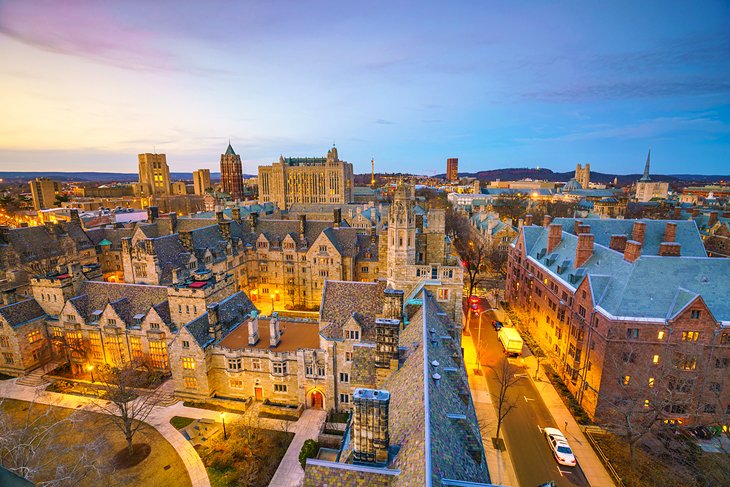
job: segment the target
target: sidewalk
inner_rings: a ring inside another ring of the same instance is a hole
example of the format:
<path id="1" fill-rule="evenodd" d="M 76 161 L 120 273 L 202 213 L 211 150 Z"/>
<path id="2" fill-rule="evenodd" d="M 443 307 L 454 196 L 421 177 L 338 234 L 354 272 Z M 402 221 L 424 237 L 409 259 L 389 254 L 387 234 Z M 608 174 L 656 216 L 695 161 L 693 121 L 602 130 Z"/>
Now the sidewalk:
<path id="1" fill-rule="evenodd" d="M 478 420 L 490 476 L 490 482 L 495 485 L 510 486 L 518 487 L 518 484 L 509 452 L 509 446 L 505 443 L 507 451 L 500 451 L 494 448 L 491 439 L 496 435 L 497 417 L 488 388 L 483 370 L 480 365 L 478 370 L 482 370 L 482 375 L 476 375 L 476 353 L 472 336 L 463 336 L 462 341 L 462 346 L 464 350 L 464 361 L 472 397 Z M 499 434 L 503 439 L 505 435 Z"/>
<path id="2" fill-rule="evenodd" d="M 615 483 L 598 457 L 562 399 L 545 374 L 541 369 L 538 374 L 538 380 L 534 380 L 538 360 L 532 355 L 525 358 L 524 363 L 530 378 L 551 414 L 557 426 L 566 437 L 588 481 L 592 487 L 613 487 Z"/>
<path id="3" fill-rule="evenodd" d="M 320 429 L 326 418 L 326 412 L 321 410 L 305 409 L 301 417 L 293 426 L 292 431 L 295 435 L 269 485 L 271 487 L 295 487 L 302 484 L 304 477 L 304 472 L 299 461 L 299 454 L 304 443 L 308 439 L 317 439 Z"/>

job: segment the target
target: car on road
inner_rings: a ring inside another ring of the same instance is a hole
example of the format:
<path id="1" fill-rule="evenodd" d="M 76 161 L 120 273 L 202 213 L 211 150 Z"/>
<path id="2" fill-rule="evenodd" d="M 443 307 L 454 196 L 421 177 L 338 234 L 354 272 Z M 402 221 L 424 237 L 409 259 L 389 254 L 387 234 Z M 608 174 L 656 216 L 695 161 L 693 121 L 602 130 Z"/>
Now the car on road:
<path id="1" fill-rule="evenodd" d="M 477 295 L 471 295 L 469 298 L 469 302 L 473 304 L 477 304 L 479 303 L 481 298 Z"/>
<path id="2" fill-rule="evenodd" d="M 569 466 L 576 466 L 576 459 L 565 437 L 559 429 L 547 427 L 542 430 L 543 431 L 550 447 L 556 460 L 560 465 Z"/>
<path id="3" fill-rule="evenodd" d="M 493 320 L 492 323 L 492 325 L 496 331 L 498 331 L 504 326 L 502 322 L 497 320 Z"/>

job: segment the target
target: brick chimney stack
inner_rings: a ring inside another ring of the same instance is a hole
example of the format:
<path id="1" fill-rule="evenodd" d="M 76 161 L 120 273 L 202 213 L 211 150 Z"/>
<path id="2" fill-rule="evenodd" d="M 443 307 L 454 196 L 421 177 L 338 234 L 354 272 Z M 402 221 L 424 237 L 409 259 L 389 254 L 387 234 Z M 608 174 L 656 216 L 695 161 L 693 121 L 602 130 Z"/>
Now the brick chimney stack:
<path id="1" fill-rule="evenodd" d="M 527 214 L 525 217 L 524 222 L 524 226 L 532 226 L 533 224 L 533 215 L 531 214 Z"/>
<path id="2" fill-rule="evenodd" d="M 625 235 L 620 234 L 618 235 L 611 235 L 609 247 L 613 250 L 619 251 L 620 252 L 624 252 L 627 243 L 628 237 Z"/>
<path id="3" fill-rule="evenodd" d="M 624 254 L 624 260 L 631 262 L 635 262 L 641 255 L 641 243 L 634 240 L 630 240 L 626 242 Z"/>
<path id="4" fill-rule="evenodd" d="M 594 235 L 589 233 L 582 233 L 578 235 L 578 241 L 576 249 L 576 254 L 574 264 L 576 268 L 582 267 L 591 257 L 594 251 Z"/>
<path id="5" fill-rule="evenodd" d="M 637 242 L 643 245 L 644 243 L 646 232 L 646 222 L 635 221 L 633 226 L 632 235 L 632 239 Z"/>
<path id="6" fill-rule="evenodd" d="M 248 345 L 253 346 L 257 344 L 259 340 L 258 325 L 258 315 L 248 321 Z"/>
<path id="7" fill-rule="evenodd" d="M 337 208 L 333 210 L 333 214 L 334 226 L 335 228 L 339 228 L 342 220 L 341 212 L 341 208 Z"/>
<path id="8" fill-rule="evenodd" d="M 552 216 L 548 214 L 545 214 L 543 218 L 543 227 L 548 227 L 552 222 Z"/>
<path id="9" fill-rule="evenodd" d="M 548 237 L 547 254 L 551 253 L 560 243 L 562 239 L 562 224 L 550 224 L 548 228 Z"/>
<path id="10" fill-rule="evenodd" d="M 681 211 L 681 207 L 678 207 L 678 206 L 674 208 L 673 217 L 674 220 L 679 220 L 680 218 Z"/>
<path id="11" fill-rule="evenodd" d="M 676 238 L 676 231 L 677 227 L 676 223 L 672 222 L 667 222 L 665 228 L 663 240 L 665 242 L 675 242 Z"/>
<path id="12" fill-rule="evenodd" d="M 388 460 L 389 436 L 389 405 L 390 393 L 386 390 L 380 390 L 357 388 L 353 393 L 352 440 L 352 448 L 353 458 L 356 462 L 370 464 L 386 464 Z"/>
<path id="13" fill-rule="evenodd" d="M 680 256 L 681 252 L 681 244 L 676 242 L 661 242 L 659 249 L 659 256 Z"/>
<path id="14" fill-rule="evenodd" d="M 711 211 L 709 214 L 708 226 L 713 226 L 718 220 L 718 212 L 716 211 Z"/>
<path id="15" fill-rule="evenodd" d="M 232 220 L 236 220 L 239 224 L 241 221 L 241 208 L 237 206 L 232 208 Z"/>
<path id="16" fill-rule="evenodd" d="M 582 225 L 582 221 L 578 220 L 575 220 L 574 223 L 573 233 L 576 235 L 580 234 L 579 229 L 580 225 Z"/>
<path id="17" fill-rule="evenodd" d="M 219 307 L 218 303 L 213 303 L 207 307 L 208 318 L 209 324 L 208 334 L 210 339 L 218 340 L 222 339 L 222 327 L 219 321 Z"/>
<path id="18" fill-rule="evenodd" d="M 273 313 L 270 319 L 269 325 L 270 327 L 270 347 L 277 347 L 280 342 L 280 335 L 281 337 L 279 322 L 277 313 Z"/>
<path id="19" fill-rule="evenodd" d="M 299 216 L 299 228 L 300 240 L 304 240 L 305 238 L 305 233 L 307 217 L 306 214 L 302 214 L 300 215 Z"/>

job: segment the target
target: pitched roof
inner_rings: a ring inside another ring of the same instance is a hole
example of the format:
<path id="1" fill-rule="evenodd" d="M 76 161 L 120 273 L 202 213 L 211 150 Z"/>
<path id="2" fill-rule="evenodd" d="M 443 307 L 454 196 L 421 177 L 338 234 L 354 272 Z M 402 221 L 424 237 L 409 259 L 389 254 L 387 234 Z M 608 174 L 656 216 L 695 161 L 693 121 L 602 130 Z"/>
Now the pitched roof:
<path id="1" fill-rule="evenodd" d="M 69 300 L 83 317 L 88 320 L 93 312 L 97 310 L 103 310 L 109 303 L 124 321 L 130 325 L 130 318 L 137 314 L 145 314 L 154 306 L 167 301 L 167 287 L 159 286 L 93 281 L 86 281 L 82 284 L 78 294 Z"/>
<path id="2" fill-rule="evenodd" d="M 259 312 L 244 292 L 239 291 L 223 300 L 218 303 L 218 318 L 223 330 L 223 335 L 224 339 L 235 327 L 250 316 L 252 311 Z M 183 326 L 185 327 L 195 339 L 202 349 L 216 341 L 210 337 L 208 332 L 209 328 L 209 315 L 207 311 L 205 313 Z"/>
<path id="3" fill-rule="evenodd" d="M 39 304 L 33 299 L 26 299 L 28 300 L 21 301 L 8 305 L 0 307 L 0 315 L 5 319 L 9 326 L 14 328 L 30 321 L 32 321 L 45 316 L 45 313 Z"/>
<path id="4" fill-rule="evenodd" d="M 325 338 L 334 340 L 343 339 L 343 327 L 348 320 L 354 316 L 362 328 L 362 339 L 366 341 L 373 341 L 375 321 L 378 314 L 382 312 L 386 285 L 386 281 L 370 282 L 355 282 L 326 280 L 322 294 L 322 300 L 319 319 L 320 323 L 328 323 L 319 332 Z"/>
<path id="5" fill-rule="evenodd" d="M 229 143 L 225 153 L 225 155 L 236 155 L 236 154 L 231 145 L 230 140 Z"/>

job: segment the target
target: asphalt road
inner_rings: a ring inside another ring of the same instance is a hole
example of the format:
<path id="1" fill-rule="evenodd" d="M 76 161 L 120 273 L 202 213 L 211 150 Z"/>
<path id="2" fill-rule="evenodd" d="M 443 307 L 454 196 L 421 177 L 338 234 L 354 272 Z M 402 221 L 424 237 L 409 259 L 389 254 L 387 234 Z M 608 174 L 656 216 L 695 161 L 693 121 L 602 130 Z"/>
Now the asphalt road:
<path id="1" fill-rule="evenodd" d="M 524 378 L 511 387 L 507 394 L 516 401 L 516 407 L 507 415 L 502 424 L 501 436 L 505 439 L 521 487 L 534 487 L 553 479 L 559 487 L 580 486 L 590 486 L 580 467 L 580 457 L 576 467 L 559 466 L 555 460 L 544 436 L 538 427 L 556 427 L 563 430 L 565 426 L 555 424 L 548 409 L 535 389 L 532 382 L 520 366 L 518 358 L 509 360 L 518 367 L 517 374 L 525 373 Z M 482 318 L 481 334 L 479 334 L 479 317 L 472 317 L 470 328 L 474 338 L 480 338 L 480 361 L 484 368 L 490 391 L 493 395 L 499 388 L 493 372 L 485 367 L 497 365 L 503 356 L 503 349 L 491 324 L 496 318 L 492 311 L 487 311 Z M 481 301 L 482 310 L 489 306 L 485 300 Z"/>

